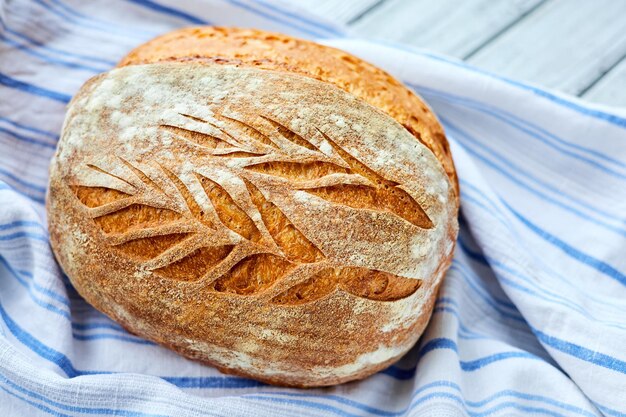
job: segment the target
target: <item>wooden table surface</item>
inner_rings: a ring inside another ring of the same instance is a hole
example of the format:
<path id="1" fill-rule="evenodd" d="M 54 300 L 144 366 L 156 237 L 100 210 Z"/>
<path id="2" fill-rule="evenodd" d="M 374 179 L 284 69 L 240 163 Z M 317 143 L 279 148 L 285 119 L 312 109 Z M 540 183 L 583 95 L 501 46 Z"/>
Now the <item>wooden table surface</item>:
<path id="1" fill-rule="evenodd" d="M 578 96 L 590 101 L 609 105 L 626 107 L 626 0 L 357 0 L 299 0 L 298 5 L 311 12 L 348 25 L 357 35 L 401 42 L 459 58 L 479 67 L 510 77 L 531 82 Z"/>

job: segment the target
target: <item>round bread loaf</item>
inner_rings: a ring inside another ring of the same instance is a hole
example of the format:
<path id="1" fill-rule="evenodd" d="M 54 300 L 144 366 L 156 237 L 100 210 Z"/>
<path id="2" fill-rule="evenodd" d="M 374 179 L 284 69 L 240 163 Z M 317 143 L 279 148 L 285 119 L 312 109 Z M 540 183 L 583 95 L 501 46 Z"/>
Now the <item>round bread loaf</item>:
<path id="1" fill-rule="evenodd" d="M 225 371 L 276 384 L 304 387 L 330 385 L 364 377 L 389 366 L 415 344 L 428 322 L 440 282 L 450 263 L 457 232 L 458 191 L 455 171 L 443 131 L 433 114 L 420 99 L 385 72 L 345 52 L 306 41 L 260 31 L 203 27 L 176 31 L 144 44 L 125 57 L 118 68 L 90 79 L 72 100 L 50 171 L 48 214 L 51 243 L 57 259 L 80 294 L 90 303 L 134 333 Z"/>

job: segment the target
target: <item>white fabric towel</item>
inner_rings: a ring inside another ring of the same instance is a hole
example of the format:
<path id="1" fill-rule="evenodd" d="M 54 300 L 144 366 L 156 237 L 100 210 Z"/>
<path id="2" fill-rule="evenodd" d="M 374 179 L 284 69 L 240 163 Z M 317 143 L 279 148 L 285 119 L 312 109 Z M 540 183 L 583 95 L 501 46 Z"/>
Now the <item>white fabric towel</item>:
<path id="1" fill-rule="evenodd" d="M 626 416 L 626 112 L 597 106 L 553 92 L 484 72 L 458 61 L 411 48 L 351 37 L 344 29 L 287 6 L 267 1 L 217 0 L 199 2 L 167 0 L 60 0 L 0 1 L 0 416 L 9 416 L 249 416 L 457 416 L 540 415 L 557 416 Z M 156 35 L 183 26 L 202 24 L 232 25 L 273 30 L 312 39 L 347 50 L 386 69 L 425 98 L 445 125 L 459 174 L 461 189 L 461 231 L 454 260 L 439 296 L 431 323 L 418 345 L 396 365 L 365 380 L 331 388 L 308 390 L 276 388 L 241 378 L 223 375 L 132 335 L 85 303 L 58 269 L 48 243 L 44 205 L 49 161 L 54 151 L 68 101 L 86 79 L 113 66 L 130 49 Z"/>

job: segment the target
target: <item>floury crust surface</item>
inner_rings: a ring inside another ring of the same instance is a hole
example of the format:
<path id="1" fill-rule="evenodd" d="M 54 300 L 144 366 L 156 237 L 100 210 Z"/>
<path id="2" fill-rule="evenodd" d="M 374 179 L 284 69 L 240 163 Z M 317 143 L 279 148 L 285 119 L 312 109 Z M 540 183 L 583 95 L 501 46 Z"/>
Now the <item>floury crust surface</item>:
<path id="1" fill-rule="evenodd" d="M 51 241 L 57 258 L 79 292 L 93 305 L 137 334 L 226 371 L 277 384 L 297 386 L 330 385 L 364 377 L 386 367 L 413 346 L 429 319 L 437 289 L 450 261 L 457 231 L 455 190 L 435 155 L 390 116 L 331 84 L 295 74 L 230 66 L 193 63 L 161 63 L 120 68 L 90 80 L 72 101 L 52 168 L 48 206 Z"/>

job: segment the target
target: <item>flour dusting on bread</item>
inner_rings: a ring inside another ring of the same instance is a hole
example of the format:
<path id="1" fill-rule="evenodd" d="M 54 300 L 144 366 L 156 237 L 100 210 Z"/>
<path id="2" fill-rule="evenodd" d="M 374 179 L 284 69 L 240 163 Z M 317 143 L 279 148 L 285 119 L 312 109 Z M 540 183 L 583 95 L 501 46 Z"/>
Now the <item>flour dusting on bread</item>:
<path id="1" fill-rule="evenodd" d="M 437 290 L 451 258 L 458 226 L 456 218 L 458 203 L 451 163 L 425 145 L 439 133 L 424 130 L 425 144 L 389 114 L 405 114 L 396 108 L 385 112 L 350 91 L 346 84 L 336 85 L 301 71 L 199 62 L 162 62 L 118 68 L 89 80 L 71 102 L 51 171 L 48 205 L 51 242 L 57 258 L 79 292 L 96 307 L 138 334 L 217 368 L 279 384 L 316 387 L 364 377 L 390 364 L 413 345 L 428 322 Z"/>

